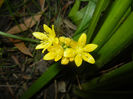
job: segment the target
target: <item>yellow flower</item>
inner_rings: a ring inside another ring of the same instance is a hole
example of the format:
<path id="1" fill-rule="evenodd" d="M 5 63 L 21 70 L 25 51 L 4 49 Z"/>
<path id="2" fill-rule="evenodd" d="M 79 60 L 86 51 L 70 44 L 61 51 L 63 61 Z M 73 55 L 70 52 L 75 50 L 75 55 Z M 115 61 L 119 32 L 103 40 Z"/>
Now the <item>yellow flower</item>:
<path id="1" fill-rule="evenodd" d="M 72 58 L 75 62 L 75 63 L 77 66 L 78 67 L 82 64 L 82 60 L 83 60 L 89 63 L 94 64 L 95 62 L 94 58 L 88 53 L 91 52 L 95 50 L 98 46 L 95 44 L 87 44 L 86 46 L 86 41 L 87 37 L 85 33 L 83 33 L 80 37 L 78 41 L 79 42 L 73 41 L 72 40 L 70 44 L 71 48 L 66 49 L 64 53 L 64 57 Z"/>
<path id="2" fill-rule="evenodd" d="M 63 47 L 64 51 L 68 49 L 69 48 L 70 48 L 71 39 L 67 37 L 62 36 L 62 37 L 59 38 L 60 45 Z M 61 64 L 65 65 L 69 63 L 69 61 L 73 61 L 72 58 L 64 57 L 64 52 L 63 54 L 63 58 L 62 56 Z"/>
<path id="3" fill-rule="evenodd" d="M 54 43 L 57 43 L 58 45 L 58 38 L 56 36 L 54 28 L 54 25 L 52 25 L 52 29 L 46 25 L 44 23 L 43 27 L 45 31 L 44 33 L 40 32 L 33 32 L 33 36 L 36 37 L 36 38 L 41 40 L 40 43 L 42 43 L 38 45 L 37 44 L 36 49 L 43 49 L 42 53 L 49 47 Z"/>
<path id="4" fill-rule="evenodd" d="M 45 60 L 53 60 L 54 58 L 54 61 L 57 61 L 61 59 L 63 55 L 64 51 L 64 50 L 61 45 L 57 44 L 53 44 L 53 46 L 50 46 L 47 50 L 50 52 L 46 54 L 43 58 Z"/>
<path id="5" fill-rule="evenodd" d="M 54 61 L 57 61 L 61 59 L 62 57 L 61 64 L 67 65 L 65 64 L 68 64 L 70 59 L 65 57 L 63 57 L 64 53 L 64 50 L 69 46 L 70 42 L 71 39 L 69 38 L 64 37 L 60 37 L 59 40 L 60 42 L 57 44 L 55 43 L 47 49 L 48 51 L 48 53 L 42 58 L 45 60 L 53 60 L 54 58 Z"/>

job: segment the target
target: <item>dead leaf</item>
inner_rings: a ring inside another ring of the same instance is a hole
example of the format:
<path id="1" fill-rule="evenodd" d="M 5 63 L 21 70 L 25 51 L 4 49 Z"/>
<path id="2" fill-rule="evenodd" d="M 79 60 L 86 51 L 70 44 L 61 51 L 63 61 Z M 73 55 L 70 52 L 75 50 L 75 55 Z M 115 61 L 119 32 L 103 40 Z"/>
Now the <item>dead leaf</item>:
<path id="1" fill-rule="evenodd" d="M 42 11 L 44 8 L 45 0 L 39 0 Z"/>
<path id="2" fill-rule="evenodd" d="M 4 1 L 5 0 L 0 0 L 0 9 L 2 5 L 3 5 Z"/>
<path id="3" fill-rule="evenodd" d="M 67 19 L 64 19 L 63 22 L 70 28 L 74 30 L 78 29 L 77 28 L 72 22 Z"/>
<path id="4" fill-rule="evenodd" d="M 33 27 L 39 20 L 40 22 L 40 19 L 42 15 L 42 11 L 40 12 L 39 12 L 34 16 L 32 16 L 24 20 L 24 23 L 17 25 L 8 30 L 7 33 L 14 34 L 15 34 L 28 30 L 28 29 Z M 10 38 L 9 40 L 12 42 L 14 43 L 14 45 L 23 53 L 32 57 L 32 55 L 28 48 L 27 48 L 23 42 L 20 42 L 21 41 L 19 40 L 17 40 L 18 41 L 20 41 L 18 43 L 15 43 L 13 42 L 16 42 L 16 40 L 15 40 Z"/>
<path id="5" fill-rule="evenodd" d="M 36 23 L 36 22 L 40 20 L 40 17 L 43 15 L 41 13 L 43 12 L 40 12 L 38 13 L 34 16 L 32 16 L 24 20 L 24 25 L 23 23 L 12 27 L 12 28 L 7 31 L 7 33 L 14 34 L 15 34 L 28 30 L 28 29 L 33 27 Z"/>
<path id="6" fill-rule="evenodd" d="M 33 57 L 33 56 L 29 50 L 25 45 L 24 42 L 21 42 L 17 44 L 14 44 L 21 52 L 32 57 Z"/>

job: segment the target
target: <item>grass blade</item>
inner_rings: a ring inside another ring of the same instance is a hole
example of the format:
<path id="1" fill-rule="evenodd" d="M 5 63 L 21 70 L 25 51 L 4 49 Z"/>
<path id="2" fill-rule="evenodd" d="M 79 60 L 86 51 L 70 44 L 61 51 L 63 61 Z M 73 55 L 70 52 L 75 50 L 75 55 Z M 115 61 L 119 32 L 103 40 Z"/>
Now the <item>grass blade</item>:
<path id="1" fill-rule="evenodd" d="M 96 8 L 91 21 L 90 25 L 86 34 L 87 34 L 87 42 L 89 43 L 91 38 L 96 26 L 101 14 L 102 10 L 103 10 L 103 6 L 109 5 L 108 4 L 107 2 L 111 2 L 108 0 L 99 0 L 97 3 Z M 106 4 L 107 5 L 105 5 L 105 4 Z"/>
<path id="2" fill-rule="evenodd" d="M 112 91 L 108 90 L 96 90 L 82 91 L 78 89 L 73 91 L 75 92 L 74 93 L 84 99 L 127 99 L 127 97 L 131 97 L 130 98 L 132 97 L 133 99 L 133 94 L 132 96 L 133 92 L 133 91 L 131 91 L 125 90 L 127 91 L 119 90 L 115 91 L 117 90 L 110 90 Z"/>
<path id="3" fill-rule="evenodd" d="M 21 99 L 29 99 L 31 97 L 37 92 L 44 86 L 52 79 L 54 78 L 52 77 L 55 77 L 60 71 L 61 70 L 58 63 L 56 63 L 54 64 L 48 68 L 48 70 L 42 74 L 40 78 L 35 81 L 31 86 L 20 98 Z"/>
<path id="4" fill-rule="evenodd" d="M 0 30 L 0 35 L 11 38 L 17 39 L 25 41 L 27 41 L 35 43 L 40 43 L 40 41 L 34 39 L 21 37 L 7 33 L 1 32 Z"/>
<path id="5" fill-rule="evenodd" d="M 68 16 L 72 19 L 73 19 L 73 15 L 74 17 L 79 9 L 80 5 L 80 0 L 76 0 L 73 7 L 70 12 Z"/>
<path id="6" fill-rule="evenodd" d="M 96 36 L 93 41 L 93 43 L 98 44 L 99 46 L 97 50 L 101 48 L 105 43 L 112 35 L 111 31 L 112 33 L 112 31 L 120 20 L 123 15 L 124 15 L 126 10 L 128 9 L 130 5 L 132 0 L 115 0 L 112 8 L 104 23 Z"/>
<path id="7" fill-rule="evenodd" d="M 116 33 L 116 31 L 120 26 L 126 19 L 130 14 L 131 12 L 131 7 L 129 7 L 122 18 L 121 19 L 117 25 L 116 25 L 111 34 L 113 34 L 115 31 Z"/>
<path id="8" fill-rule="evenodd" d="M 108 62 L 114 57 L 119 54 L 120 50 L 121 51 L 126 47 L 133 42 L 133 27 L 132 29 L 133 23 L 133 12 L 132 12 L 125 21 L 116 32 L 104 46 L 98 51 L 97 55 L 99 56 L 96 62 L 96 65 L 97 63 L 98 67 L 101 67 Z"/>
<path id="9" fill-rule="evenodd" d="M 132 78 L 133 76 L 132 77 L 133 71 L 133 62 L 130 62 L 118 68 L 116 68 L 116 69 L 104 74 L 104 75 L 97 77 L 93 79 L 86 83 L 82 84 L 82 87 L 84 91 L 85 91 L 93 89 L 109 89 L 114 87 L 115 89 L 116 85 L 118 87 L 124 84 L 129 83 L 131 82 L 128 82 L 128 79 Z M 132 81 L 133 82 L 132 80 L 129 81 Z M 115 82 L 115 86 L 114 84 Z M 121 82 L 123 83 L 120 83 Z"/>
<path id="10" fill-rule="evenodd" d="M 76 35 L 84 31 L 84 29 L 88 27 L 88 24 L 90 21 L 94 12 L 96 5 L 93 1 L 89 1 L 89 3 L 88 3 L 86 11 L 82 20 L 75 33 L 75 35 Z"/>
<path id="11" fill-rule="evenodd" d="M 87 6 L 86 6 L 79 11 L 77 11 L 77 13 L 72 17 L 71 18 L 72 21 L 78 26 L 82 20 L 87 8 Z M 78 17 L 77 18 L 77 16 L 78 16 Z"/>

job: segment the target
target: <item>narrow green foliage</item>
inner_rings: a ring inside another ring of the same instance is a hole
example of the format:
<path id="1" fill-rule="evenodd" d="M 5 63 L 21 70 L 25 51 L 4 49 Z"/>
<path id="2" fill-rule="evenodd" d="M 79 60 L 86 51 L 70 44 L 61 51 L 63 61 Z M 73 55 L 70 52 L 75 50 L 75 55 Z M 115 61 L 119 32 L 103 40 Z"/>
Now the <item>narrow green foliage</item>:
<path id="1" fill-rule="evenodd" d="M 41 77 L 36 80 L 31 86 L 20 98 L 21 99 L 29 99 L 31 97 L 37 92 L 51 80 L 54 78 L 52 77 L 55 77 L 60 71 L 61 70 L 58 63 L 56 63 L 54 64 L 48 68 L 48 70 L 41 75 Z"/>
<path id="2" fill-rule="evenodd" d="M 97 55 L 99 56 L 96 62 L 96 65 L 98 65 L 98 67 L 101 67 L 105 64 L 111 60 L 117 55 L 118 55 L 120 51 L 121 51 L 125 48 L 130 44 L 133 42 L 133 26 L 132 28 L 133 24 L 133 12 L 132 12 L 125 21 L 116 32 L 104 46 L 98 51 Z"/>
<path id="3" fill-rule="evenodd" d="M 74 93 L 79 96 L 83 99 L 127 99 L 127 97 L 133 98 L 132 93 L 133 95 L 133 91 L 128 90 L 130 91 L 125 90 L 127 91 L 119 90 L 96 90 L 82 91 L 78 89 L 77 89 L 73 91 L 75 92 Z"/>
<path id="4" fill-rule="evenodd" d="M 68 16 L 72 18 L 72 20 L 74 15 L 75 17 L 75 15 L 79 9 L 80 5 L 80 0 L 76 0 L 73 7 L 70 12 Z"/>
<path id="5" fill-rule="evenodd" d="M 116 25 L 111 34 L 113 34 L 115 31 L 116 33 L 116 31 L 120 26 L 126 19 L 130 14 L 131 12 L 131 7 L 129 7 L 122 18 L 121 19 L 117 25 Z"/>
<path id="6" fill-rule="evenodd" d="M 114 87 L 115 89 L 116 85 L 118 87 L 125 83 L 125 84 L 127 83 L 131 83 L 127 81 L 129 80 L 127 79 L 131 79 L 133 76 L 132 77 L 133 73 L 133 62 L 130 62 L 126 64 L 121 66 L 120 67 L 113 70 L 100 76 L 93 79 L 88 82 L 81 85 L 84 91 L 98 89 L 109 89 Z M 131 81 L 133 82 L 132 79 Z M 118 83 L 121 82 L 123 83 Z"/>
<path id="7" fill-rule="evenodd" d="M 88 27 L 90 21 L 94 12 L 96 5 L 93 1 L 89 1 L 88 6 L 87 4 L 87 8 L 82 20 L 75 33 L 75 35 L 76 35 L 84 31 L 84 29 Z"/>
<path id="8" fill-rule="evenodd" d="M 112 31 L 120 20 L 123 15 L 124 15 L 126 11 L 129 7 L 131 3 L 132 0 L 115 0 L 113 6 L 108 15 L 103 25 L 100 29 L 98 33 L 95 38 L 94 37 L 93 43 L 100 45 L 99 46 L 97 50 L 101 48 L 105 43 L 112 35 L 111 31 L 112 33 Z"/>
<path id="9" fill-rule="evenodd" d="M 87 7 L 86 5 L 85 7 L 79 10 L 79 12 L 78 10 L 76 14 L 71 17 L 70 17 L 73 22 L 78 26 L 82 20 L 86 11 Z M 78 17 L 77 18 L 77 16 L 78 16 Z"/>
<path id="10" fill-rule="evenodd" d="M 7 33 L 1 32 L 0 30 L 0 35 L 11 38 L 17 39 L 25 41 L 27 41 L 35 43 L 40 43 L 40 41 L 34 39 L 21 37 Z"/>
<path id="11" fill-rule="evenodd" d="M 91 39 L 91 38 L 96 26 L 99 19 L 104 6 L 107 5 L 108 5 L 109 0 L 99 0 L 97 3 L 96 8 L 91 21 L 90 25 L 86 34 L 87 34 L 87 42 L 89 43 Z"/>

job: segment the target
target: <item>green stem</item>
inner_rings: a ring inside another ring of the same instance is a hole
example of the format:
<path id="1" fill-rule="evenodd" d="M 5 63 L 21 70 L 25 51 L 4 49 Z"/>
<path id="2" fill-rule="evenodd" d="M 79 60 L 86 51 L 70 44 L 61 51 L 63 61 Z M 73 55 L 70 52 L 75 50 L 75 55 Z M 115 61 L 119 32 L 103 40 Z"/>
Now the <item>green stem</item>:
<path id="1" fill-rule="evenodd" d="M 21 37 L 7 33 L 1 32 L 0 30 L 0 35 L 11 38 L 17 39 L 25 41 L 27 41 L 35 43 L 41 43 L 37 40 L 33 40 L 35 39 Z"/>

